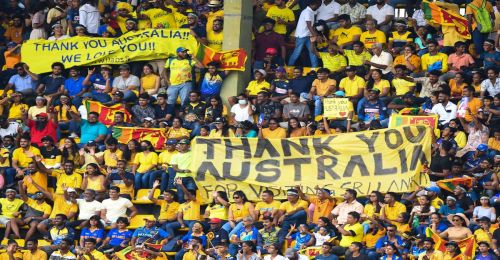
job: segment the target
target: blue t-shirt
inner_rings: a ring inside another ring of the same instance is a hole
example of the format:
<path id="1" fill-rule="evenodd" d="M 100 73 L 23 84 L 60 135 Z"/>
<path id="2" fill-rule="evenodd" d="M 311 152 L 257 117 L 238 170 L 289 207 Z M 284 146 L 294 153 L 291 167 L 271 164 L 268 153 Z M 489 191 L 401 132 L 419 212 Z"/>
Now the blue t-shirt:
<path id="1" fill-rule="evenodd" d="M 132 237 L 132 232 L 129 230 L 124 231 L 120 232 L 118 228 L 113 228 L 115 229 L 111 229 L 108 234 L 107 237 L 110 238 L 109 245 L 114 246 L 119 246 L 124 240 L 130 241 Z"/>
<path id="2" fill-rule="evenodd" d="M 147 240 L 151 243 L 156 243 L 168 237 L 169 234 L 165 231 L 164 230 L 157 227 L 149 228 L 143 227 L 139 227 L 141 228 L 136 229 L 133 234 L 132 237 L 137 237 L 137 243 L 142 243 L 146 241 Z"/>
<path id="3" fill-rule="evenodd" d="M 207 72 L 203 78 L 200 91 L 202 95 L 209 95 L 207 96 L 215 95 L 219 95 L 221 89 L 223 84 L 223 80 L 224 80 L 226 76 L 224 72 L 219 72 L 214 76 Z"/>
<path id="4" fill-rule="evenodd" d="M 64 85 L 66 79 L 62 76 L 53 77 L 53 75 L 49 75 L 41 79 L 41 84 L 44 84 L 45 88 L 45 89 L 44 93 L 47 95 L 56 93 L 62 85 Z"/>
<path id="5" fill-rule="evenodd" d="M 68 92 L 69 96 L 74 96 L 79 93 L 80 93 L 83 88 L 84 88 L 83 84 L 84 78 L 82 77 L 77 77 L 79 78 L 75 80 L 73 77 L 66 79 L 64 84 L 65 88 Z"/>
<path id="6" fill-rule="evenodd" d="M 310 90 L 313 82 L 315 78 L 311 76 L 306 76 L 302 77 L 296 78 L 289 80 L 289 89 L 292 89 L 292 92 L 299 94 L 304 93 L 309 93 Z"/>
<path id="7" fill-rule="evenodd" d="M 476 254 L 475 258 L 473 259 L 478 260 L 498 260 L 498 257 L 497 256 L 490 253 L 487 254 L 489 255 L 484 256 L 481 254 Z"/>
<path id="8" fill-rule="evenodd" d="M 76 9 L 70 8 L 68 11 L 67 19 L 73 26 L 74 27 L 79 24 L 79 10 L 77 7 Z"/>
<path id="9" fill-rule="evenodd" d="M 298 232 L 295 232 L 295 233 L 291 235 L 291 239 L 295 240 L 296 242 L 295 247 L 294 245 L 294 250 L 300 250 L 302 245 L 306 244 L 307 243 L 311 240 L 312 236 L 308 233 L 302 235 Z"/>
<path id="10" fill-rule="evenodd" d="M 480 59 L 484 61 L 483 62 L 484 69 L 495 68 L 497 67 L 495 62 L 499 62 L 500 60 L 500 53 L 499 51 L 495 51 L 494 53 L 485 52 L 480 55 Z M 489 58 L 488 59 L 490 58 L 494 60 L 494 62 L 492 62 L 485 59 Z"/>
<path id="11" fill-rule="evenodd" d="M 385 236 L 378 239 L 376 244 L 375 247 L 377 249 L 379 249 L 392 243 L 389 241 L 388 236 Z M 400 236 L 396 235 L 395 237 L 398 244 L 399 245 L 401 245 L 403 242 L 402 238 Z"/>
<path id="12" fill-rule="evenodd" d="M 237 237 L 239 237 L 240 241 L 249 241 L 253 240 L 257 241 L 259 233 L 258 229 L 252 226 L 252 227 L 250 231 L 246 231 L 246 229 L 244 228 L 240 230 L 237 234 Z"/>
<path id="13" fill-rule="evenodd" d="M 188 243 L 191 241 L 192 237 L 193 237 L 191 232 L 183 236 L 181 240 L 185 243 L 187 242 Z M 207 237 L 204 235 L 200 236 L 197 237 L 202 240 L 202 244 L 204 248 L 205 247 L 207 242 Z"/>
<path id="14" fill-rule="evenodd" d="M 87 238 L 92 238 L 99 239 L 97 238 L 104 239 L 104 230 L 100 228 L 92 231 L 91 231 L 87 227 L 83 228 L 81 232 L 81 236 L 85 236 Z"/>
<path id="15" fill-rule="evenodd" d="M 100 74 L 93 74 L 90 78 L 91 85 L 90 88 L 92 92 L 92 94 L 97 94 L 104 93 L 104 91 L 106 87 L 106 81 L 102 75 L 102 74 L 98 73 Z M 110 86 L 112 86 L 113 80 L 113 78 L 111 78 L 110 81 Z"/>
<path id="16" fill-rule="evenodd" d="M 91 124 L 86 120 L 82 120 L 81 123 L 81 139 L 80 143 L 85 144 L 89 141 L 94 140 L 100 135 L 106 135 L 107 131 L 107 127 L 103 124 L 99 122 L 94 123 L 96 124 Z"/>
<path id="17" fill-rule="evenodd" d="M 442 205 L 444 206 L 441 206 L 438 212 L 440 214 L 444 216 L 447 216 L 451 214 L 463 213 L 464 211 L 463 209 L 458 206 L 455 207 L 455 209 L 451 209 L 446 205 Z"/>

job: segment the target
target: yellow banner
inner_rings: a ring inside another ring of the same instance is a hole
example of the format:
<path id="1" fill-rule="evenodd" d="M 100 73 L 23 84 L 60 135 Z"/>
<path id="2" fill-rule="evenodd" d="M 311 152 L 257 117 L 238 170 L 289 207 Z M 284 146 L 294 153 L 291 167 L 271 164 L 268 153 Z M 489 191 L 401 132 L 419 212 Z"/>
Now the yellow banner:
<path id="1" fill-rule="evenodd" d="M 324 98 L 323 100 L 324 114 L 327 118 L 346 118 L 349 112 L 349 99 L 347 98 Z"/>
<path id="2" fill-rule="evenodd" d="M 380 130 L 319 137 L 314 136 L 284 139 L 232 138 L 198 138 L 194 140 L 192 149 L 193 155 L 191 170 L 204 199 L 209 198 L 214 190 L 223 190 L 231 194 L 237 190 L 243 190 L 250 199 L 257 199 L 265 189 L 270 189 L 281 198 L 286 197 L 286 190 L 300 184 L 306 193 L 313 194 L 315 185 L 332 190 L 335 196 L 339 196 L 348 188 L 355 189 L 360 196 L 365 196 L 376 190 L 383 192 L 405 192 L 413 190 L 417 186 L 426 186 L 429 182 L 428 176 L 421 172 L 422 164 L 431 160 L 431 131 L 429 127 L 419 125 Z"/>
<path id="3" fill-rule="evenodd" d="M 32 72 L 37 73 L 51 72 L 51 64 L 55 62 L 62 62 L 66 68 L 77 66 L 85 66 L 103 64 L 121 64 L 133 61 L 147 60 L 164 59 L 170 56 L 176 56 L 176 49 L 182 46 L 196 53 L 197 47 L 197 41 L 190 33 L 190 29 L 151 29 L 135 32 L 131 32 L 116 38 L 86 37 L 72 37 L 67 39 L 55 41 L 41 40 L 34 40 L 28 41 L 22 45 L 22 61 L 28 64 Z"/>

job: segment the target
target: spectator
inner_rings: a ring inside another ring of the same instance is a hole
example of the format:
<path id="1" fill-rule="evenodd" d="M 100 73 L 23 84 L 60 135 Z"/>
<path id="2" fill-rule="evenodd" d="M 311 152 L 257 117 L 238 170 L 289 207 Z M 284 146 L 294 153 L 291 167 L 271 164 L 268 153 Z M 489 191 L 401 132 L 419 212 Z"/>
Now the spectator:
<path id="1" fill-rule="evenodd" d="M 60 243 L 57 251 L 55 251 L 51 254 L 49 259 L 58 259 L 56 258 L 65 259 L 63 258 L 70 259 L 76 259 L 76 256 L 71 252 L 71 248 L 73 244 L 73 240 L 72 240 L 68 238 L 63 238 Z"/>
<path id="2" fill-rule="evenodd" d="M 119 217 L 126 217 L 130 219 L 137 215 L 137 210 L 135 206 L 131 202 L 131 201 L 125 198 L 119 197 L 120 191 L 119 187 L 114 186 L 109 189 L 109 199 L 105 199 L 102 203 L 101 218 L 105 225 L 108 226 L 116 227 L 116 222 Z M 131 213 L 128 215 L 126 213 L 128 208 Z"/>
<path id="3" fill-rule="evenodd" d="M 103 251 L 107 250 L 112 249 L 117 252 L 125 248 L 128 244 L 132 238 L 132 232 L 127 229 L 128 221 L 126 217 L 121 217 L 117 219 L 116 225 L 117 223 L 117 228 L 114 228 L 109 231 L 101 246 L 97 250 Z"/>
<path id="4" fill-rule="evenodd" d="M 477 54 L 481 52 L 481 48 L 483 44 L 488 37 L 488 32 L 482 31 L 484 30 L 480 27 L 484 27 L 488 28 L 486 24 L 480 24 L 489 22 L 490 29 L 495 16 L 492 4 L 490 2 L 482 0 L 477 0 L 472 2 L 466 6 L 466 15 L 468 22 L 469 26 L 469 30 L 473 37 L 472 38 L 475 47 L 474 48 Z M 485 21 L 481 19 L 478 9 L 485 8 L 488 13 L 489 13 L 490 17 Z"/>
<path id="5" fill-rule="evenodd" d="M 438 46 L 437 41 L 429 41 L 427 46 L 428 48 L 428 53 L 424 54 L 421 58 L 422 71 L 426 71 L 430 72 L 433 71 L 439 71 L 442 73 L 444 73 L 448 71 L 448 56 L 445 54 L 440 52 L 439 53 L 437 48 Z"/>
<path id="6" fill-rule="evenodd" d="M 268 121 L 268 126 L 267 128 L 263 128 L 262 124 L 258 124 L 259 132 L 258 134 L 259 138 L 274 139 L 286 138 L 287 134 L 285 129 L 280 127 L 279 124 L 278 120 L 275 118 L 270 118 Z"/>
<path id="7" fill-rule="evenodd" d="M 495 50 L 494 40 L 486 39 L 483 44 L 483 50 L 485 51 L 480 53 L 479 59 L 483 61 L 483 65 L 484 69 L 495 68 L 500 65 L 500 52 Z"/>
<path id="8" fill-rule="evenodd" d="M 301 93 L 301 97 L 310 101 L 314 101 L 314 105 L 315 109 L 314 114 L 315 117 L 322 114 L 323 104 L 323 98 L 329 97 L 331 95 L 337 90 L 336 86 L 337 84 L 335 80 L 328 78 L 330 71 L 325 68 L 320 68 L 317 72 L 318 78 L 313 81 L 311 90 L 307 93 Z"/>
<path id="9" fill-rule="evenodd" d="M 119 91 L 123 92 L 125 101 L 134 101 L 137 97 L 134 91 L 139 91 L 140 85 L 140 80 L 136 75 L 131 74 L 130 67 L 128 64 L 124 64 L 119 67 L 120 72 L 120 76 L 113 79 L 112 90 L 114 92 Z"/>
<path id="10" fill-rule="evenodd" d="M 14 67 L 18 74 L 12 76 L 9 81 L 3 92 L 2 97 L 6 97 L 8 91 L 12 89 L 17 92 L 20 92 L 27 96 L 34 95 L 36 86 L 36 83 L 40 77 L 30 71 L 28 66 L 24 63 L 17 63 Z"/>
<path id="11" fill-rule="evenodd" d="M 377 29 L 377 21 L 373 19 L 371 19 L 366 21 L 365 25 L 367 30 L 363 32 L 360 37 L 360 41 L 364 44 L 366 48 L 371 49 L 373 45 L 373 44 L 378 43 L 383 45 L 387 42 L 386 37 L 386 35 L 381 31 Z"/>
<path id="12" fill-rule="evenodd" d="M 359 41 L 361 36 L 362 32 L 360 28 L 351 24 L 351 20 L 349 14 L 343 14 L 337 17 L 338 22 L 339 20 L 340 27 L 334 31 L 333 36 L 332 42 L 336 44 L 343 49 L 351 49 L 354 42 Z"/>
<path id="13" fill-rule="evenodd" d="M 253 68 L 255 70 L 264 69 L 264 58 L 266 55 L 266 51 L 270 48 L 274 48 L 275 50 L 279 50 L 280 56 L 282 60 L 285 60 L 286 49 L 285 47 L 284 36 L 274 31 L 276 21 L 270 18 L 263 19 L 262 25 L 265 30 L 261 33 L 257 34 L 255 40 L 255 50 Z"/>
<path id="14" fill-rule="evenodd" d="M 382 45 L 376 43 L 372 45 L 372 47 L 373 55 L 369 61 L 368 60 L 364 60 L 364 64 L 366 65 L 370 65 L 370 71 L 372 71 L 376 69 L 380 69 L 384 76 L 385 74 L 388 79 L 392 79 L 394 70 L 393 65 L 393 59 L 391 54 L 387 52 L 383 51 Z"/>
<path id="15" fill-rule="evenodd" d="M 100 17 L 99 11 L 95 0 L 84 0 L 79 9 L 79 24 L 80 24 L 86 27 L 88 32 L 92 34 L 97 34 L 99 25 Z"/>
<path id="16" fill-rule="evenodd" d="M 311 41 L 317 38 L 318 33 L 314 30 L 313 26 L 315 22 L 315 11 L 319 8 L 321 3 L 320 0 L 313 0 L 309 2 L 308 7 L 301 12 L 296 28 L 295 35 L 296 39 L 295 41 L 296 45 L 294 50 L 289 60 L 288 65 L 293 66 L 301 54 L 304 47 L 306 47 L 309 52 L 309 58 L 311 63 L 311 67 L 318 67 L 318 61 L 317 57 L 313 53 L 313 49 Z"/>
<path id="17" fill-rule="evenodd" d="M 472 68 L 475 67 L 475 62 L 470 54 L 466 53 L 466 49 L 467 45 L 463 42 L 460 41 L 455 43 L 455 53 L 450 54 L 448 58 L 448 65 L 449 71 L 441 76 L 441 80 L 445 81 L 449 80 L 455 76 L 458 72 L 466 73 L 470 73 Z"/>
<path id="18" fill-rule="evenodd" d="M 364 5 L 363 5 L 355 0 L 349 0 L 344 4 L 340 7 L 339 14 L 349 14 L 353 25 L 363 25 L 364 23 L 367 11 Z"/>
<path id="19" fill-rule="evenodd" d="M 204 76 L 201 83 L 200 89 L 201 95 L 201 99 L 207 103 L 208 99 L 214 96 L 219 96 L 221 91 L 223 82 L 229 73 L 229 71 L 219 71 L 221 63 L 216 62 L 211 62 L 207 64 L 207 71 Z"/>
<path id="20" fill-rule="evenodd" d="M 96 67 L 88 69 L 88 72 L 82 84 L 88 88 L 89 88 L 92 95 L 92 98 L 102 103 L 109 102 L 110 98 L 108 94 L 112 91 L 113 80 L 112 75 L 112 67 L 109 65 L 102 65 L 99 74 L 96 74 Z"/>
<path id="21" fill-rule="evenodd" d="M 374 88 L 368 91 L 368 99 L 364 99 L 359 102 L 357 110 L 358 114 L 358 120 L 365 126 L 369 124 L 374 120 L 379 120 L 383 127 L 388 125 L 388 119 L 387 108 L 383 101 L 379 98 L 380 90 L 376 88 Z"/>
<path id="22" fill-rule="evenodd" d="M 195 137 L 195 136 L 199 135 L 200 130 L 205 114 L 205 109 L 206 105 L 205 102 L 200 100 L 200 92 L 194 90 L 189 92 L 189 103 L 186 103 L 183 108 L 184 112 L 184 122 L 183 127 L 187 129 L 191 130 L 191 137 Z"/>
<path id="23" fill-rule="evenodd" d="M 484 99 L 486 92 L 491 96 L 495 96 L 500 93 L 500 77 L 498 77 L 497 69 L 491 68 L 487 70 L 487 76 L 488 78 L 482 81 L 481 84 L 481 90 L 480 97 Z"/>
<path id="24" fill-rule="evenodd" d="M 223 38 L 224 38 L 223 30 L 223 26 L 224 22 L 222 18 L 216 18 L 213 22 L 212 29 L 207 31 L 207 46 L 217 51 L 222 51 Z"/>
<path id="25" fill-rule="evenodd" d="M 378 28 L 386 34 L 388 34 L 391 28 L 393 19 L 394 19 L 395 11 L 393 7 L 387 4 L 385 0 L 377 0 L 375 5 L 370 5 L 366 11 L 366 16 L 367 20 L 369 19 L 373 19 L 377 21 Z"/>
<path id="26" fill-rule="evenodd" d="M 333 219 L 332 222 L 340 233 L 342 234 L 342 238 L 340 241 L 339 245 L 332 248 L 333 253 L 338 256 L 349 254 L 348 251 L 350 245 L 354 242 L 361 242 L 363 237 L 363 226 L 359 223 L 360 217 L 360 213 L 352 211 L 347 214 L 347 218 L 344 224 L 339 224 L 338 219 Z"/>
<path id="27" fill-rule="evenodd" d="M 453 119 L 456 118 L 457 108 L 457 106 L 453 103 L 449 101 L 449 93 L 446 91 L 440 91 L 439 94 L 438 101 L 439 103 L 433 106 L 431 112 L 433 114 L 437 114 L 439 117 L 439 124 L 444 125 L 448 123 Z"/>

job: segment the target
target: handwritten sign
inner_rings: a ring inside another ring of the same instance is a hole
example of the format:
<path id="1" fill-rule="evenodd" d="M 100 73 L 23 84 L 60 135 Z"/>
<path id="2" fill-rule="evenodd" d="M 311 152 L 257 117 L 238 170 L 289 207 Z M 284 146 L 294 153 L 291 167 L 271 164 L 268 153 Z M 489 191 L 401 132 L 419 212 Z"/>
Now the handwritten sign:
<path id="1" fill-rule="evenodd" d="M 349 102 L 348 98 L 326 98 L 324 99 L 323 100 L 324 112 L 324 116 L 328 118 L 342 118 L 347 117 L 347 116 L 349 112 Z"/>

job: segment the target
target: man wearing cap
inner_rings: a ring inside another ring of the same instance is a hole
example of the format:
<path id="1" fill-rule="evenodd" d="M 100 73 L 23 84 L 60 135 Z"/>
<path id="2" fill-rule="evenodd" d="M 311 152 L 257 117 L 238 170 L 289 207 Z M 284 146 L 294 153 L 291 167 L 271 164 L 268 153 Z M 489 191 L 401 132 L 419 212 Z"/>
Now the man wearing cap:
<path id="1" fill-rule="evenodd" d="M 355 41 L 359 41 L 362 32 L 360 28 L 356 26 L 352 26 L 350 16 L 347 14 L 343 14 L 338 16 L 338 20 L 341 26 L 334 31 L 333 36 L 332 42 L 336 44 L 343 49 L 352 49 L 352 45 Z"/>
<path id="2" fill-rule="evenodd" d="M 383 127 L 388 127 L 389 117 L 386 105 L 379 99 L 380 89 L 374 88 L 369 91 L 368 95 L 368 99 L 362 99 L 358 104 L 357 112 L 359 121 L 365 125 L 365 127 L 370 124 L 371 121 L 375 120 L 379 120 Z"/>
<path id="3" fill-rule="evenodd" d="M 21 216 L 21 207 L 24 203 L 24 201 L 15 197 L 17 193 L 15 189 L 9 188 L 5 190 L 5 198 L 0 198 L 1 211 L 0 218 L 0 223 L 10 229 L 10 223 L 12 219 L 17 218 Z M 19 230 L 17 230 L 17 234 L 19 238 Z M 7 237 L 4 237 L 8 239 L 8 234 L 6 230 Z"/>
<path id="4" fill-rule="evenodd" d="M 112 89 L 112 84 L 113 80 L 112 75 L 112 67 L 109 65 L 101 65 L 100 73 L 97 73 L 96 68 L 97 67 L 89 68 L 87 75 L 82 83 L 84 87 L 90 88 L 90 93 L 92 94 L 92 98 L 102 103 L 108 102 L 110 99 L 108 93 L 110 93 Z"/>
<path id="5" fill-rule="evenodd" d="M 265 18 L 262 23 L 264 30 L 263 32 L 256 35 L 255 40 L 255 50 L 253 68 L 254 70 L 259 69 L 264 69 L 264 59 L 266 55 L 266 51 L 270 48 L 272 48 L 278 51 L 279 49 L 279 55 L 283 61 L 285 60 L 286 50 L 284 36 L 274 31 L 274 28 L 276 21 L 270 18 Z"/>
<path id="6" fill-rule="evenodd" d="M 478 173 L 483 171 L 485 170 L 481 169 L 480 164 L 483 160 L 487 160 L 488 158 L 487 153 L 488 149 L 487 145 L 482 143 L 477 146 L 476 151 L 472 152 L 470 152 L 462 158 L 466 160 L 464 164 L 464 168 L 465 172 L 473 174 L 474 173 Z M 470 134 L 468 138 L 471 138 Z"/>
<path id="7" fill-rule="evenodd" d="M 39 80 L 39 75 L 32 73 L 29 69 L 27 64 L 21 62 L 14 65 L 14 69 L 16 70 L 17 74 L 11 76 L 1 96 L 2 98 L 6 97 L 8 92 L 13 89 L 14 90 L 22 93 L 25 95 L 30 96 L 34 95 L 37 81 Z"/>
<path id="8" fill-rule="evenodd" d="M 419 103 L 416 96 L 412 92 L 408 92 L 403 95 L 399 97 L 395 97 L 387 106 L 388 109 L 392 109 L 393 113 L 395 113 L 407 115 L 418 115 L 420 108 Z"/>
<path id="9" fill-rule="evenodd" d="M 199 61 L 196 57 L 188 55 L 188 50 L 183 47 L 178 47 L 176 51 L 177 55 L 176 57 L 172 57 L 167 59 L 165 66 L 167 70 L 167 84 L 169 85 L 167 89 L 167 93 L 168 97 L 167 102 L 168 106 L 170 106 L 172 112 L 175 105 L 179 96 L 180 96 L 181 105 L 184 105 L 188 100 L 188 96 L 189 92 L 193 89 L 193 75 L 192 73 L 193 67 L 204 68 L 203 64 Z"/>
<path id="10" fill-rule="evenodd" d="M 275 73 L 275 69 L 279 67 L 284 67 L 284 61 L 279 55 L 278 57 L 278 53 L 277 49 L 273 48 L 267 48 L 266 51 L 265 56 L 263 60 L 264 64 L 264 69 L 268 75 L 268 77 L 272 77 Z"/>
<path id="11" fill-rule="evenodd" d="M 329 214 L 333 209 L 335 205 L 335 199 L 331 195 L 331 191 L 325 188 L 321 188 L 317 185 L 315 188 L 316 192 L 316 196 L 309 196 L 303 193 L 300 186 L 295 187 L 298 192 L 301 199 L 315 205 L 313 214 L 312 219 L 309 220 L 309 223 L 314 225 L 318 223 L 318 219 L 321 217 L 328 217 Z"/>
<path id="12" fill-rule="evenodd" d="M 217 51 L 222 51 L 222 45 L 224 37 L 223 30 L 224 20 L 221 18 L 217 17 L 213 22 L 212 29 L 207 31 L 207 37 L 208 47 L 209 47 Z"/>
<path id="13" fill-rule="evenodd" d="M 137 13 L 133 12 L 133 6 L 126 2 L 117 2 L 116 7 L 117 12 L 117 16 L 115 17 L 116 23 L 117 23 L 119 27 L 121 32 L 123 33 L 127 32 L 126 27 L 126 20 L 129 18 L 136 18 L 136 14 Z"/>
<path id="14" fill-rule="evenodd" d="M 80 75 L 80 71 L 75 67 L 71 67 L 69 71 L 70 78 L 66 79 L 64 84 L 65 88 L 65 92 L 64 94 L 68 95 L 72 100 L 72 104 L 76 106 L 80 106 L 82 102 L 82 95 L 87 91 L 83 84 L 85 78 Z"/>
<path id="15" fill-rule="evenodd" d="M 155 226 L 156 222 L 156 218 L 152 215 L 150 215 L 144 218 L 145 222 L 145 226 L 137 228 L 134 232 L 132 236 L 131 245 L 135 247 L 139 246 L 145 243 L 158 244 L 158 243 L 164 245 L 171 239 L 173 238 L 173 234 L 168 233 L 162 229 Z"/>
<path id="16" fill-rule="evenodd" d="M 29 108 L 28 105 L 23 102 L 23 96 L 21 92 L 15 92 L 10 95 L 11 99 L 10 105 L 8 109 L 8 120 L 11 121 L 23 120 L 23 119 Z"/>
<path id="17" fill-rule="evenodd" d="M 208 239 L 209 238 L 210 242 L 209 246 L 212 247 L 218 245 L 222 243 L 228 243 L 229 241 L 229 236 L 227 231 L 222 228 L 222 220 L 218 218 L 211 218 L 208 223 L 210 226 L 210 228 L 207 234 Z"/>
<path id="18" fill-rule="evenodd" d="M 46 97 L 49 103 L 51 99 L 57 98 L 60 95 L 64 93 L 64 83 L 66 79 L 62 74 L 65 68 L 61 62 L 56 62 L 51 65 L 52 73 L 42 78 L 36 90 L 37 94 Z"/>
<path id="19" fill-rule="evenodd" d="M 207 13 L 203 15 L 205 15 L 207 20 L 206 27 L 209 31 L 213 26 L 213 21 L 219 17 L 224 17 L 224 14 L 223 5 L 220 0 L 210 0 L 207 6 L 210 8 L 210 12 Z"/>
<path id="20" fill-rule="evenodd" d="M 489 217 L 484 216 L 476 220 L 479 225 L 479 229 L 475 230 L 473 234 L 477 242 L 486 242 L 489 244 L 493 243 L 492 242 L 492 235 L 496 228 L 491 225 L 491 221 Z M 490 197 L 486 197 L 487 200 Z M 492 220 L 495 221 L 495 219 Z"/>
<path id="21" fill-rule="evenodd" d="M 132 101 L 136 99 L 136 95 L 133 91 L 137 91 L 140 85 L 140 81 L 138 77 L 130 73 L 130 66 L 127 64 L 123 64 L 119 66 L 120 76 L 113 79 L 113 87 L 112 92 L 120 91 L 124 93 L 124 100 L 128 102 Z"/>
<path id="22" fill-rule="evenodd" d="M 280 206 L 278 216 L 280 216 L 278 220 L 278 224 L 281 224 L 280 238 L 284 238 L 292 225 L 298 226 L 302 224 L 306 224 L 307 218 L 308 202 L 300 198 L 298 190 L 294 189 L 287 189 L 287 201 L 283 202 Z"/>
<path id="23" fill-rule="evenodd" d="M 423 247 L 426 251 L 418 256 L 418 260 L 424 260 L 424 256 L 425 257 L 430 260 L 442 260 L 444 256 L 442 252 L 434 248 L 435 243 L 433 239 L 429 237 L 427 237 L 423 239 Z"/>

